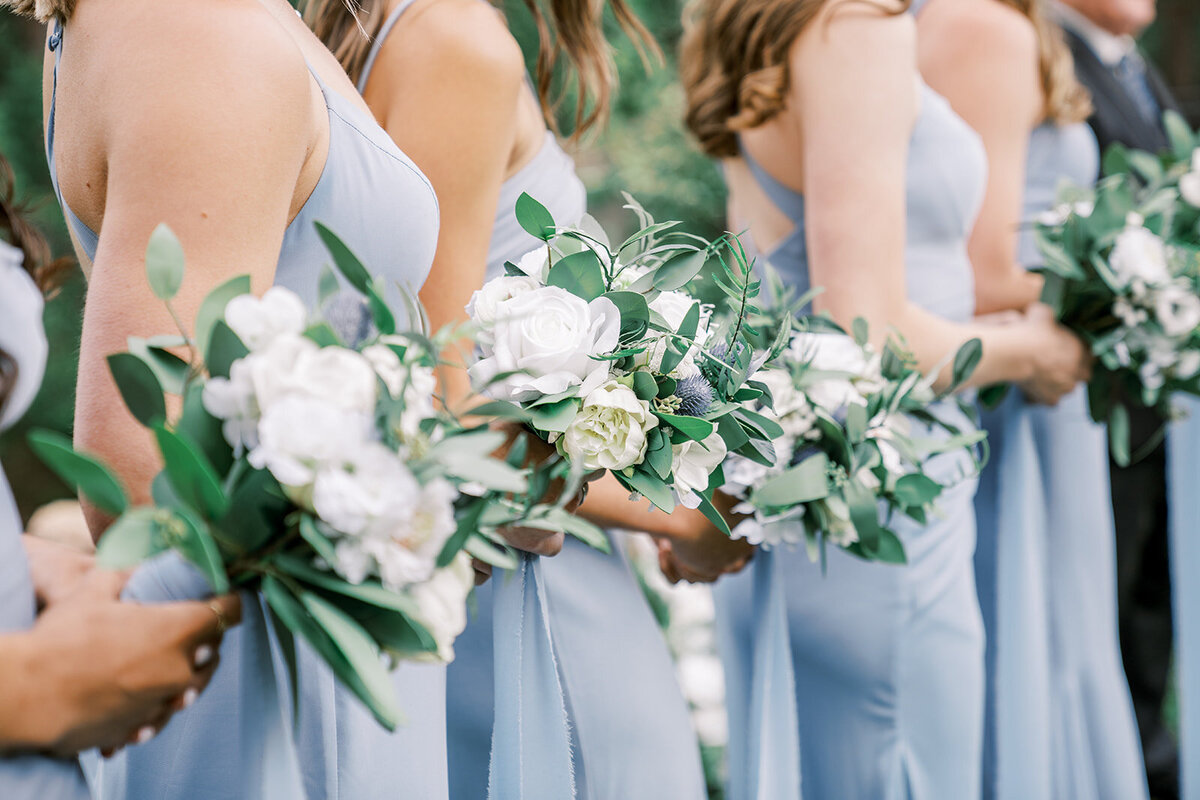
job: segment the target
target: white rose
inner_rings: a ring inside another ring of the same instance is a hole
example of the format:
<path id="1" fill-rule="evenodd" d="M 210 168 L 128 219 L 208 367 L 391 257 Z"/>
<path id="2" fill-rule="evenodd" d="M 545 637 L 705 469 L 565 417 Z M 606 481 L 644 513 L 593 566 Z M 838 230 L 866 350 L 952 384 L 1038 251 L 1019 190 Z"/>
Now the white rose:
<path id="1" fill-rule="evenodd" d="M 501 303 L 493 332 L 494 343 L 485 349 L 486 357 L 471 366 L 469 372 L 476 385 L 488 384 L 497 374 L 513 371 L 519 372 L 487 386 L 486 394 L 498 399 L 525 401 L 577 389 L 585 396 L 606 379 L 610 368 L 608 362 L 592 358 L 612 351 L 617 345 L 620 328 L 620 312 L 609 299 L 601 297 L 589 303 L 559 287 L 543 287 Z"/>
<path id="2" fill-rule="evenodd" d="M 294 391 L 319 399 L 337 407 L 366 414 L 373 414 L 378 400 L 378 390 L 375 370 L 369 361 L 356 351 L 340 347 L 326 347 L 302 353 L 297 360 L 291 382 Z"/>
<path id="3" fill-rule="evenodd" d="M 550 259 L 550 250 L 549 245 L 544 245 L 524 254 L 514 265 L 526 275 L 534 279 L 541 284 L 545 284 L 551 264 Z"/>
<path id="4" fill-rule="evenodd" d="M 678 445 L 672 445 L 672 471 L 674 478 L 674 488 L 682 505 L 689 508 L 696 508 L 699 503 L 698 493 L 707 489 L 712 472 L 726 459 L 727 451 L 724 440 L 715 432 L 700 442 L 690 440 Z"/>
<path id="5" fill-rule="evenodd" d="M 649 403 L 638 398 L 632 390 L 615 380 L 609 380 L 587 395 L 580 410 L 560 440 L 568 456 L 584 469 L 590 471 L 600 469 L 621 470 L 641 462 L 644 458 L 647 445 L 646 433 L 657 425 L 658 421 L 651 412 Z"/>
<path id="6" fill-rule="evenodd" d="M 259 425 L 258 444 L 249 454 L 248 459 L 253 467 L 268 469 L 296 501 L 304 504 L 303 499 L 321 469 L 334 467 L 350 459 L 368 439 L 372 424 L 371 416 L 335 406 L 318 399 L 301 395 L 290 395 L 280 399 L 265 410 Z"/>
<path id="7" fill-rule="evenodd" d="M 464 552 L 459 554 L 447 567 L 435 571 L 430 580 L 413 585 L 408 591 L 417 604 L 420 620 L 437 642 L 438 650 L 433 657 L 437 660 L 450 663 L 454 658 L 453 642 L 466 627 L 467 621 L 466 601 L 474 585 L 474 572 L 468 555 Z"/>
<path id="8" fill-rule="evenodd" d="M 810 402 L 832 414 L 851 404 L 865 404 L 865 396 L 882 390 L 885 386 L 879 357 L 868 352 L 850 337 L 842 334 L 818 333 L 799 333 L 793 339 L 789 348 L 789 357 L 797 363 L 808 364 L 810 368 L 819 372 L 834 374 L 817 376 L 802 386 Z"/>
<path id="9" fill-rule="evenodd" d="M 1180 179 L 1179 184 L 1180 194 L 1186 202 L 1195 207 L 1200 207 L 1200 148 L 1193 152 L 1191 163 L 1191 170 Z"/>
<path id="10" fill-rule="evenodd" d="M 1167 335 L 1173 337 L 1189 336 L 1200 324 L 1200 298 L 1184 287 L 1173 284 L 1162 288 L 1155 293 L 1155 316 Z"/>
<path id="11" fill-rule="evenodd" d="M 767 385 L 773 399 L 773 416 L 783 429 L 785 436 L 791 439 L 799 439 L 804 437 L 814 428 L 816 421 L 816 414 L 807 397 L 795 387 L 795 382 L 788 372 L 778 369 L 765 369 L 755 374 L 754 379 Z"/>
<path id="12" fill-rule="evenodd" d="M 1123 286 L 1138 282 L 1142 284 L 1152 286 L 1161 284 L 1169 280 L 1170 276 L 1167 263 L 1166 250 L 1163 240 L 1146 228 L 1137 225 L 1128 227 L 1119 234 L 1110 257 L 1110 265 Z"/>
<path id="13" fill-rule="evenodd" d="M 250 295 L 241 295 L 230 300 L 225 309 L 225 321 L 251 352 L 260 351 L 278 337 L 285 334 L 298 335 L 304 331 L 307 314 L 304 304 L 296 294 L 285 288 L 274 285 L 260 298 Z"/>
<path id="14" fill-rule="evenodd" d="M 482 326 L 489 326 L 495 322 L 497 310 L 500 304 L 522 294 L 533 291 L 541 287 L 539 280 L 529 276 L 501 276 L 488 281 L 473 294 L 466 310 L 471 319 Z"/>
<path id="15" fill-rule="evenodd" d="M 650 310 L 658 314 L 672 331 L 678 330 L 687 314 L 698 301 L 687 294 L 679 291 L 662 292 L 648 303 Z M 712 307 L 701 304 L 699 321 L 694 346 L 690 347 L 673 373 L 683 377 L 698 374 L 699 370 L 695 363 L 697 352 L 707 341 L 710 334 L 708 327 L 712 312 Z M 648 367 L 655 372 L 660 370 L 663 358 L 666 353 L 668 341 L 667 337 L 660 337 L 657 342 L 635 358 L 635 365 Z"/>
<path id="16" fill-rule="evenodd" d="M 1185 350 L 1178 355 L 1173 371 L 1177 378 L 1185 380 L 1189 379 L 1196 375 L 1200 370 L 1200 351 L 1192 350 Z"/>

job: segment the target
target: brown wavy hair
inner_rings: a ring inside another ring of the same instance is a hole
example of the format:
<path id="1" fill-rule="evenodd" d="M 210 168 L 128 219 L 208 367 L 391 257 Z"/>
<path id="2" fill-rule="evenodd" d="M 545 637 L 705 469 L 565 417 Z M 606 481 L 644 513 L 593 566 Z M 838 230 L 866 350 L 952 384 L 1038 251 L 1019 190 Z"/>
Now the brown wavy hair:
<path id="1" fill-rule="evenodd" d="M 1090 94 L 1077 79 L 1073 59 L 1061 28 L 1048 18 L 1042 0 L 998 0 L 1003 3 L 1018 10 L 1029 19 L 1036 31 L 1039 47 L 1039 66 L 1045 105 L 1044 112 L 1046 118 L 1060 125 L 1083 121 L 1089 117 L 1093 109 Z"/>
<path id="2" fill-rule="evenodd" d="M 77 0 L 0 0 L 0 8 L 7 8 L 17 15 L 30 17 L 44 23 L 55 18 L 65 21 L 72 16 Z"/>
<path id="3" fill-rule="evenodd" d="M 680 69 L 686 96 L 686 124 L 707 154 L 717 158 L 738 156 L 738 133 L 764 124 L 783 111 L 790 82 L 788 55 L 792 44 L 829 2 L 864 2 L 895 14 L 906 12 L 911 0 L 902 0 L 899 5 L 886 7 L 872 0 L 698 0 L 689 7 L 681 46 Z"/>
<path id="4" fill-rule="evenodd" d="M 617 77 L 611 46 L 604 35 L 603 18 L 605 7 L 610 7 L 619 25 L 636 47 L 645 65 L 661 60 L 661 53 L 656 42 L 624 0 L 523 0 L 534 20 L 539 36 L 536 75 L 537 93 L 548 125 L 558 133 L 557 112 L 568 93 L 568 80 L 555 89 L 556 68 L 566 59 L 568 79 L 573 77 L 577 88 L 573 135 L 578 136 L 606 121 Z M 379 0 L 308 0 L 304 5 L 304 20 L 338 59 L 353 81 L 358 82 L 373 42 L 386 19 L 386 1 Z"/>
<path id="5" fill-rule="evenodd" d="M 14 174 L 10 164 L 4 157 L 0 155 L 0 235 L 23 253 L 25 267 L 42 291 L 48 293 L 58 288 L 73 266 L 73 260 L 69 258 L 54 259 L 48 242 L 39 230 L 28 220 L 29 204 L 16 199 Z"/>

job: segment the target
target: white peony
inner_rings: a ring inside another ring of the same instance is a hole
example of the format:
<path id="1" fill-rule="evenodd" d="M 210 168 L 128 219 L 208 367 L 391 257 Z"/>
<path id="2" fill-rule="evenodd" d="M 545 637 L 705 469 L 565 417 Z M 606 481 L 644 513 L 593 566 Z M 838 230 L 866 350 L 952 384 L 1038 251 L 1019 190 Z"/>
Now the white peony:
<path id="1" fill-rule="evenodd" d="M 473 294 L 465 310 L 473 321 L 483 326 L 489 326 L 495 322 L 497 310 L 500 304 L 520 295 L 533 291 L 541 287 L 539 280 L 529 276 L 501 276 L 488 281 Z"/>
<path id="2" fill-rule="evenodd" d="M 486 385 L 486 394 L 498 399 L 525 401 L 574 390 L 584 397 L 608 377 L 610 363 L 591 357 L 611 352 L 617 345 L 620 328 L 620 312 L 610 300 L 600 297 L 589 303 L 559 287 L 543 287 L 500 304 L 493 332 L 493 342 L 483 348 L 485 357 L 470 367 L 469 372 L 476 385 Z M 493 383 L 493 377 L 508 372 L 518 372 Z"/>
<path id="3" fill-rule="evenodd" d="M 351 459 L 367 441 L 372 427 L 372 420 L 368 415 L 332 405 L 319 399 L 297 394 L 283 397 L 266 409 L 261 419 L 258 430 L 259 443 L 248 455 L 249 462 L 256 468 L 269 470 L 294 500 L 302 504 L 319 471 L 337 466 Z"/>
<path id="4" fill-rule="evenodd" d="M 281 335 L 299 335 L 304 331 L 307 314 L 304 304 L 296 294 L 285 288 L 273 285 L 261 298 L 251 295 L 241 295 L 231 299 L 225 308 L 224 320 L 251 352 L 260 351 Z"/>
<path id="5" fill-rule="evenodd" d="M 881 391 L 887 385 L 882 375 L 880 358 L 864 349 L 849 336 L 832 333 L 800 333 L 795 336 L 789 346 L 789 358 L 797 363 L 808 364 L 809 368 L 828 375 L 815 376 L 802 386 L 810 402 L 832 414 L 851 404 L 865 405 L 865 396 Z"/>
<path id="6" fill-rule="evenodd" d="M 727 454 L 727 449 L 723 439 L 715 431 L 700 442 L 690 440 L 678 445 L 672 445 L 672 471 L 674 478 L 674 488 L 681 504 L 689 508 L 696 508 L 699 504 L 698 493 L 707 489 L 711 475 L 724 460 Z"/>
<path id="7" fill-rule="evenodd" d="M 363 445 L 344 460 L 320 471 L 316 476 L 313 488 L 313 509 L 320 518 L 341 534 L 391 539 L 400 536 L 412 515 L 412 509 L 420 494 L 420 485 L 398 455 L 379 442 L 371 442 Z"/>
<path id="8" fill-rule="evenodd" d="M 1165 245 L 1162 239 L 1149 230 L 1139 225 L 1130 225 L 1118 235 L 1110 259 L 1110 265 L 1122 286 L 1137 284 L 1145 286 L 1155 286 L 1167 282 L 1170 278 Z"/>
<path id="9" fill-rule="evenodd" d="M 447 567 L 435 571 L 430 580 L 411 586 L 408 591 L 418 606 L 419 620 L 432 635 L 437 643 L 438 648 L 434 658 L 447 663 L 454 659 L 453 642 L 466 627 L 467 621 L 466 601 L 474 585 L 474 573 L 469 556 L 463 551 Z"/>
<path id="10" fill-rule="evenodd" d="M 376 373 L 370 362 L 356 351 L 340 347 L 326 347 L 302 353 L 295 363 L 295 369 L 290 382 L 292 391 L 315 398 L 342 409 L 368 414 L 374 414 L 378 398 Z M 259 406 L 265 408 L 261 394 Z"/>
<path id="11" fill-rule="evenodd" d="M 587 395 L 581 408 L 559 441 L 570 459 L 587 471 L 600 469 L 621 470 L 639 463 L 644 459 L 647 445 L 647 432 L 658 425 L 658 420 L 651 412 L 649 403 L 641 399 L 629 388 L 613 379 L 602 384 Z"/>
<path id="12" fill-rule="evenodd" d="M 754 379 L 768 386 L 773 402 L 773 409 L 770 413 L 783 429 L 785 436 L 791 439 L 801 439 L 812 431 L 816 422 L 815 410 L 804 393 L 798 390 L 791 375 L 784 370 L 776 369 L 765 369 L 755 374 Z"/>
<path id="13" fill-rule="evenodd" d="M 1200 298 L 1183 286 L 1172 284 L 1163 287 L 1155 293 L 1155 316 L 1167 335 L 1173 337 L 1189 336 L 1200 324 Z"/>
<path id="14" fill-rule="evenodd" d="M 1195 207 L 1200 207 L 1200 149 L 1195 149 L 1191 161 L 1191 170 L 1180 178 L 1179 185 L 1180 194 L 1186 202 Z"/>

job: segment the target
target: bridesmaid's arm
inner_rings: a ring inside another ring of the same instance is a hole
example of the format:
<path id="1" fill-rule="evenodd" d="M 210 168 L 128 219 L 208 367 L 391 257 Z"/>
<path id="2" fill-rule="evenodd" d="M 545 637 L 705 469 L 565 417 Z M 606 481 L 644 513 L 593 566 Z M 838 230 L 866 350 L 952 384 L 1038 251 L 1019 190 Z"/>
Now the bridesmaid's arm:
<path id="1" fill-rule="evenodd" d="M 845 325 L 857 317 L 865 318 L 877 343 L 893 328 L 903 334 L 921 370 L 932 371 L 968 339 L 980 338 L 984 355 L 969 384 L 976 386 L 999 382 L 1031 382 L 1041 396 L 1053 401 L 1073 388 L 1088 370 L 1081 343 L 1047 316 L 1037 313 L 1010 325 L 958 324 L 923 310 L 909 300 L 905 281 L 906 167 L 912 129 L 919 112 L 915 63 L 915 26 L 909 14 L 890 16 L 871 5 L 842 3 L 829 6 L 797 40 L 791 52 L 787 123 L 796 124 L 804 147 L 803 166 L 812 285 L 825 287 L 813 305 Z M 941 386 L 949 381 L 948 367 L 938 375 Z"/>
<path id="2" fill-rule="evenodd" d="M 930 85 L 947 99 L 959 115 L 980 134 L 989 158 L 988 189 L 968 247 L 975 273 L 976 312 L 981 315 L 1026 308 L 1039 299 L 1043 280 L 1017 262 L 1017 243 L 1022 217 L 1030 133 L 1044 117 L 1045 100 L 1040 78 L 1037 34 L 1031 23 L 1021 12 L 995 0 L 968 0 L 957 2 L 933 2 L 918 19 L 918 48 L 921 71 Z"/>
<path id="3" fill-rule="evenodd" d="M 326 135 L 315 125 L 314 103 L 320 102 L 299 51 L 285 32 L 259 9 L 223 8 L 180 3 L 168 14 L 159 14 L 151 37 L 120 14 L 110 20 L 88 19 L 90 35 L 110 39 L 86 64 L 88 75 L 110 75 L 93 101 L 102 114 L 97 131 L 89 137 L 102 152 L 104 199 L 93 228 L 102 231 L 88 286 L 80 355 L 75 428 L 77 446 L 98 456 L 114 469 L 136 504 L 149 501 L 149 485 L 160 464 L 151 436 L 126 410 L 108 372 L 106 356 L 126 349 L 127 338 L 174 332 L 175 322 L 148 286 L 142 263 L 149 237 L 156 225 L 166 222 L 180 238 L 187 258 L 186 277 L 172 307 L 188 327 L 207 291 L 232 276 L 250 274 L 255 291 L 264 291 L 272 281 L 285 227 L 307 192 L 294 199 L 299 175 L 314 150 L 318 171 L 324 157 Z M 93 536 L 97 538 L 110 521 L 95 509 L 85 507 Z"/>
<path id="4" fill-rule="evenodd" d="M 370 107 L 394 141 L 426 174 L 437 193 L 440 211 L 440 231 L 434 263 L 419 296 L 435 329 L 468 321 L 465 308 L 472 295 L 484 282 L 489 246 L 501 190 L 518 137 L 518 102 L 523 88 L 524 64 L 521 50 L 493 7 L 475 0 L 454 0 L 435 4 L 418 3 L 407 10 L 380 50 L 364 95 Z M 470 383 L 464 369 L 449 367 L 440 370 L 441 387 L 452 407 L 470 394 Z M 472 351 L 473 343 L 465 338 L 446 358 L 457 363 Z"/>

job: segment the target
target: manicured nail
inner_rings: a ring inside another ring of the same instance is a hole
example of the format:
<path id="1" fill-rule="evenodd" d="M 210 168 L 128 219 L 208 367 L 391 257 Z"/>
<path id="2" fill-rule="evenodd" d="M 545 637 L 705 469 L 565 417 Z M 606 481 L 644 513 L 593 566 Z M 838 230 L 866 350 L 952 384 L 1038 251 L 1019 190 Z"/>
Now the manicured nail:
<path id="1" fill-rule="evenodd" d="M 213 648 L 207 644 L 202 644 L 196 648 L 194 656 L 194 664 L 195 668 L 199 669 L 204 667 L 210 663 L 213 657 Z"/>
<path id="2" fill-rule="evenodd" d="M 199 695 L 199 691 L 194 687 L 190 687 L 182 694 L 182 707 L 185 709 L 193 705 Z"/>
<path id="3" fill-rule="evenodd" d="M 154 727 L 148 725 L 139 729 L 137 733 L 136 740 L 138 744 L 144 744 L 150 741 L 154 736 L 156 732 Z"/>

